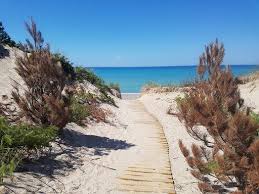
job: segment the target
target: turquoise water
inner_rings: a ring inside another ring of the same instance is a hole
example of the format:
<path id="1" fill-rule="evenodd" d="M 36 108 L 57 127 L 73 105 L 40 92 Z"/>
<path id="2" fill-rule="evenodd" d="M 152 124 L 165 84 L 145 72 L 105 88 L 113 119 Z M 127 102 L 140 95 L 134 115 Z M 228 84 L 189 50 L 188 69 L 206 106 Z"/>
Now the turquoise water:
<path id="1" fill-rule="evenodd" d="M 99 67 L 91 68 L 96 74 L 104 79 L 108 83 L 112 82 L 115 83 L 119 83 L 122 93 L 136 93 L 140 92 L 142 86 L 149 82 L 154 82 L 160 84 L 177 84 L 182 83 L 186 81 L 195 79 L 196 73 L 196 66 L 172 66 L 168 67 Z M 232 65 L 231 68 L 235 76 L 247 74 L 254 71 L 259 70 L 259 66 L 253 65 Z"/>

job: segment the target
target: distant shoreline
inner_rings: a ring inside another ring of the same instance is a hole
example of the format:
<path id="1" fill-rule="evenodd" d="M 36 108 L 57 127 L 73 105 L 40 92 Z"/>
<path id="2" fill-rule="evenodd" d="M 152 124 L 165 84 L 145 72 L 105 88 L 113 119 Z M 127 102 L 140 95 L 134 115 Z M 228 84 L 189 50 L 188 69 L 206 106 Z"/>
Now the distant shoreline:
<path id="1" fill-rule="evenodd" d="M 198 65 L 196 64 L 192 64 L 190 65 L 169 65 L 153 66 L 90 66 L 87 68 L 94 68 L 92 69 L 99 68 L 161 68 L 166 67 L 164 68 L 169 67 L 195 67 Z M 229 66 L 227 65 L 234 66 L 259 66 L 259 64 L 222 64 L 222 66 Z"/>
<path id="2" fill-rule="evenodd" d="M 123 101 L 124 100 L 133 100 L 139 98 L 141 93 L 121 93 Z"/>
<path id="3" fill-rule="evenodd" d="M 95 74 L 103 79 L 107 83 L 117 83 L 120 87 L 121 93 L 140 93 L 143 86 L 148 84 L 167 85 L 178 85 L 195 80 L 196 76 L 196 66 L 176 66 L 166 67 L 132 67 L 128 68 L 124 67 L 116 67 L 94 68 L 92 69 Z M 231 70 L 235 76 L 239 76 L 246 75 L 255 71 L 259 71 L 259 66 L 253 65 L 234 65 L 236 66 L 231 66 Z M 221 67 L 224 68 L 224 66 Z"/>

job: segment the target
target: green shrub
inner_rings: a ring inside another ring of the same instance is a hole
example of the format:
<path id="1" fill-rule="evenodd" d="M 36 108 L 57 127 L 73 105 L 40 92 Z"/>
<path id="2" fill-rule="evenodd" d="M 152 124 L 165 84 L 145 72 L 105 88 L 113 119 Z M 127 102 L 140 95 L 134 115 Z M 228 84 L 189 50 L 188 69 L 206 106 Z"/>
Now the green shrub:
<path id="1" fill-rule="evenodd" d="M 77 81 L 82 82 L 85 80 L 89 81 L 90 83 L 94 85 L 98 88 L 99 88 L 101 92 L 105 92 L 109 91 L 109 87 L 105 84 L 104 80 L 99 77 L 96 75 L 91 70 L 84 67 L 75 67 L 76 79 Z"/>
<path id="2" fill-rule="evenodd" d="M 54 140 L 57 135 L 58 131 L 56 127 L 52 126 L 44 127 L 36 126 L 32 126 L 25 124 L 13 125 L 13 126 L 8 124 L 5 119 L 1 118 L 0 121 L 0 136 L 3 142 L 2 146 L 7 147 L 14 148 L 19 147 L 23 147 L 29 149 L 37 149 L 48 146 L 50 141 Z"/>
<path id="3" fill-rule="evenodd" d="M 208 173 L 215 172 L 219 169 L 219 165 L 217 161 L 213 160 L 211 161 L 210 161 L 206 164 L 208 165 L 204 165 L 206 166 L 208 171 L 210 172 Z"/>
<path id="4" fill-rule="evenodd" d="M 74 96 L 73 96 L 71 100 L 70 107 L 69 106 L 70 112 L 70 121 L 73 122 L 77 123 L 78 124 L 82 124 L 82 120 L 83 120 L 90 115 L 90 114 L 87 108 L 82 102 L 82 100 L 80 103 L 80 99 Z"/>
<path id="5" fill-rule="evenodd" d="M 82 82 L 85 80 L 89 81 L 92 84 L 98 88 L 102 95 L 97 98 L 102 102 L 110 104 L 116 106 L 115 102 L 108 94 L 109 91 L 110 93 L 110 88 L 109 86 L 105 84 L 104 80 L 103 80 L 92 72 L 92 71 L 84 67 L 75 67 L 76 79 L 77 81 Z M 110 85 L 119 91 L 119 86 L 115 84 L 112 84 Z"/>
<path id="6" fill-rule="evenodd" d="M 113 98 L 111 97 L 107 94 L 102 93 L 99 97 L 98 99 L 102 102 L 115 106 L 116 106 L 116 104 Z"/>
<path id="7" fill-rule="evenodd" d="M 54 140 L 57 136 L 58 132 L 57 128 L 53 126 L 44 127 L 27 125 L 28 124 L 22 124 L 12 125 L 6 121 L 6 119 L 0 116 L 0 185 L 3 181 L 3 178 L 7 176 L 11 176 L 13 172 L 19 163 L 23 158 L 27 157 L 28 152 L 31 150 L 38 150 L 50 146 L 50 142 Z"/>
<path id="8" fill-rule="evenodd" d="M 259 114 L 255 113 L 256 112 L 251 112 L 251 116 L 254 121 L 258 124 L 259 124 Z"/>
<path id="9" fill-rule="evenodd" d="M 250 115 L 251 116 L 253 121 L 257 124 L 259 124 L 259 114 L 255 113 L 256 112 L 251 112 Z M 257 137 L 259 137 L 259 127 L 257 130 Z"/>
<path id="10" fill-rule="evenodd" d="M 7 164 L 3 162 L 0 163 L 0 186 L 3 182 L 3 178 L 8 176 L 12 176 L 14 171 L 16 168 L 18 163 L 17 161 L 17 157 L 13 158 L 12 158 L 8 164 Z M 1 148 L 0 149 L 2 152 Z"/>
<path id="11" fill-rule="evenodd" d="M 106 118 L 109 113 L 109 112 L 102 109 L 99 105 L 100 102 L 110 103 L 114 103 L 113 105 L 116 106 L 112 98 L 108 96 L 104 96 L 104 94 L 101 94 L 101 96 L 97 96 L 93 94 L 89 93 L 79 92 L 72 97 L 70 103 L 70 112 L 71 118 L 70 116 L 70 121 L 79 124 L 79 125 L 84 124 L 82 121 L 86 120 L 87 117 L 98 122 L 106 122 Z"/>
<path id="12" fill-rule="evenodd" d="M 52 55 L 54 56 L 53 57 L 56 62 L 60 62 L 62 66 L 63 70 L 67 77 L 68 77 L 72 80 L 74 80 L 76 75 L 75 72 L 73 65 L 73 63 L 69 61 L 69 59 L 60 53 L 56 53 Z"/>
<path id="13" fill-rule="evenodd" d="M 118 83 L 110 83 L 109 86 L 110 89 L 114 89 L 118 91 L 119 93 L 120 91 L 120 87 Z"/>
<path id="14" fill-rule="evenodd" d="M 3 26 L 2 22 L 0 22 L 0 44 L 5 44 L 10 46 L 11 47 L 15 47 L 16 45 L 15 41 L 12 40 L 5 30 Z"/>

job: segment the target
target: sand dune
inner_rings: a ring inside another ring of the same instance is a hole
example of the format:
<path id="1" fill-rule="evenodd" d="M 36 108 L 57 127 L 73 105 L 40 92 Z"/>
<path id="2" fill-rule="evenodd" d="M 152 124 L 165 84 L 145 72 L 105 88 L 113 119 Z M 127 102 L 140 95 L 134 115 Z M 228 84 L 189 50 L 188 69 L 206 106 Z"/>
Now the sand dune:
<path id="1" fill-rule="evenodd" d="M 241 97 L 244 98 L 246 105 L 252 107 L 253 110 L 257 112 L 259 112 L 259 79 L 257 79 L 255 80 L 239 86 L 241 94 Z"/>

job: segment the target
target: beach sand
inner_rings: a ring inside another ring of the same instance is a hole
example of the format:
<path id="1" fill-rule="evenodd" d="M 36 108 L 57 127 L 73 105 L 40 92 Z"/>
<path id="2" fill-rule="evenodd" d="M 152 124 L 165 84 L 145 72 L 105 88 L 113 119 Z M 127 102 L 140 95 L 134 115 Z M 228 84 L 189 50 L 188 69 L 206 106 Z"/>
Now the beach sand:
<path id="1" fill-rule="evenodd" d="M 8 57 L 0 58 L 0 95 L 6 95 L 10 96 L 11 92 L 12 84 L 14 84 L 14 80 L 18 82 L 18 83 L 22 83 L 22 79 L 20 77 L 16 72 L 14 68 L 16 67 L 16 58 L 19 57 L 23 56 L 24 53 L 20 50 L 16 48 L 12 48 L 12 49 L 8 46 L 4 47 L 8 50 Z"/>
<path id="2" fill-rule="evenodd" d="M 252 107 L 252 111 L 253 110 L 258 113 L 259 113 L 259 79 L 256 79 L 256 80 L 249 82 L 245 84 L 239 86 L 241 94 L 241 97 L 245 100 L 245 104 L 250 107 Z"/>
<path id="3" fill-rule="evenodd" d="M 123 93 L 121 94 L 122 98 L 122 99 L 127 100 L 134 100 L 140 97 L 141 94 L 139 93 Z"/>

